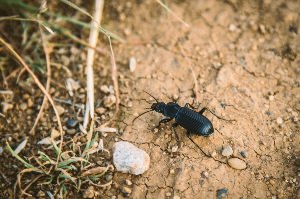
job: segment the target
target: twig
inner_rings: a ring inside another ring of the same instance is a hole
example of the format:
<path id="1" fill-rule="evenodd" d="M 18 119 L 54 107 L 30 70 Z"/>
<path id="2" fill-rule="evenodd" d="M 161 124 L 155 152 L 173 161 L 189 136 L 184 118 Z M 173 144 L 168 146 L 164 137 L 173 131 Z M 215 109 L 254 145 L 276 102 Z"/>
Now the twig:
<path id="1" fill-rule="evenodd" d="M 50 87 L 51 75 L 51 71 L 50 56 L 46 45 L 46 41 L 45 36 L 41 27 L 41 26 L 39 27 L 42 41 L 42 44 L 45 56 L 46 61 L 47 75 L 46 88 L 46 92 L 49 92 Z M 42 115 L 44 109 L 47 102 L 47 99 L 45 95 L 44 96 L 43 101 L 38 114 L 35 121 L 33 126 L 30 131 L 30 135 L 34 131 L 38 123 L 38 122 Z"/>
<path id="2" fill-rule="evenodd" d="M 3 95 L 12 95 L 13 93 L 13 91 L 9 90 L 0 90 L 0 94 Z"/>
<path id="3" fill-rule="evenodd" d="M 86 111 L 89 111 L 90 114 L 89 114 L 92 119 L 94 118 L 94 77 L 93 68 L 95 51 L 94 48 L 88 48 L 87 55 L 86 78 L 87 77 L 87 103 L 89 108 L 86 108 Z M 94 20 L 91 21 L 91 29 L 89 38 L 89 42 L 90 46 L 94 47 L 96 46 L 99 32 L 98 31 L 98 23 L 99 25 L 101 20 L 104 3 L 104 1 L 102 0 L 96 0 L 95 3 L 95 7 Z M 89 118 L 86 116 L 83 124 L 85 129 L 87 127 L 87 123 L 89 123 L 85 120 Z"/>
<path id="4" fill-rule="evenodd" d="M 47 97 L 53 108 L 56 116 L 60 132 L 61 139 L 60 148 L 61 149 L 63 141 L 63 130 L 61 122 L 60 117 L 57 110 L 53 100 L 49 93 L 48 93 L 37 77 L 30 68 L 20 56 L 12 47 L 12 46 L 5 41 L 1 36 L 0 38 L 0 42 L 7 50 L 13 57 L 16 61 L 22 65 L 32 77 L 37 85 L 44 94 Z M 60 150 L 57 157 L 57 162 L 59 161 L 60 157 L 61 150 Z"/>
<path id="5" fill-rule="evenodd" d="M 116 96 L 116 108 L 115 115 L 119 110 L 119 102 L 120 104 L 119 92 L 118 79 L 117 66 L 116 64 L 113 50 L 110 37 L 108 37 L 110 46 L 111 53 L 112 75 L 112 79 L 114 86 L 114 88 Z"/>
<path id="6" fill-rule="evenodd" d="M 53 98 L 55 102 L 56 100 L 57 102 L 69 105 L 76 107 L 80 109 L 83 109 L 84 107 L 83 103 L 82 105 L 78 104 L 71 103 L 73 102 L 70 100 L 65 100 L 57 98 Z"/>

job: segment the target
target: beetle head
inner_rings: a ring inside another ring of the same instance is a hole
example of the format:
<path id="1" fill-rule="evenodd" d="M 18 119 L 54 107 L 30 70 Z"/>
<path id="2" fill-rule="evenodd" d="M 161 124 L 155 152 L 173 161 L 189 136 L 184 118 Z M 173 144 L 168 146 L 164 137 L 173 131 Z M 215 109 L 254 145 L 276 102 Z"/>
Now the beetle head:
<path id="1" fill-rule="evenodd" d="M 163 102 L 156 102 L 158 103 L 154 103 L 151 105 L 151 109 L 155 111 L 160 113 L 164 113 L 165 108 L 166 104 Z"/>

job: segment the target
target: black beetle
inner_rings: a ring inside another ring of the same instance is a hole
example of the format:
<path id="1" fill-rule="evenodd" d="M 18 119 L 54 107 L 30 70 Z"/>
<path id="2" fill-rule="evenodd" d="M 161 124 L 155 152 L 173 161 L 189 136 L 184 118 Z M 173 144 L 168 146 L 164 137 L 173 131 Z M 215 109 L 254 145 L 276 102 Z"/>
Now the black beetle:
<path id="1" fill-rule="evenodd" d="M 175 127 L 179 125 L 186 129 L 188 133 L 191 133 L 202 136 L 210 136 L 214 131 L 213 125 L 209 119 L 202 114 L 207 110 L 218 118 L 223 120 L 230 121 L 234 120 L 227 120 L 218 116 L 211 111 L 205 107 L 198 112 L 194 111 L 194 107 L 187 102 L 183 108 L 175 102 L 168 102 L 167 104 L 163 102 L 159 102 L 154 96 L 145 91 L 148 94 L 157 102 L 152 104 L 150 110 L 145 112 L 134 118 L 133 122 L 139 117 L 149 112 L 154 111 L 162 114 L 168 118 L 161 119 L 157 127 L 159 127 L 162 123 L 166 123 L 174 119 L 176 122 L 171 126 Z M 175 131 L 177 139 L 178 137 L 176 131 Z"/>

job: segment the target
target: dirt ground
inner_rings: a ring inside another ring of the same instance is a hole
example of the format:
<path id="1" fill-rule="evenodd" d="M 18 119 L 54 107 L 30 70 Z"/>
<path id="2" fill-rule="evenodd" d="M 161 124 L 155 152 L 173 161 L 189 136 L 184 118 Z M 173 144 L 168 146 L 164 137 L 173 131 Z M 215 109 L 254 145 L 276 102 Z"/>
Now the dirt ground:
<path id="1" fill-rule="evenodd" d="M 113 43 L 118 68 L 121 99 L 121 107 L 118 118 L 112 125 L 121 131 L 117 134 L 102 135 L 105 147 L 111 150 L 115 140 L 126 140 L 145 150 L 150 155 L 151 163 L 149 170 L 144 174 L 137 176 L 113 172 L 113 185 L 103 189 L 95 188 L 100 194 L 99 198 L 225 198 L 300 198 L 300 145 L 299 125 L 300 101 L 300 60 L 299 56 L 300 48 L 299 26 L 300 22 L 300 1 L 268 1 L 231 1 L 167 1 L 169 7 L 190 26 L 186 27 L 154 1 L 121 1 L 107 2 L 104 11 L 103 24 L 126 39 L 126 43 Z M 200 103 L 200 107 L 207 107 L 224 118 L 237 120 L 229 122 L 218 119 L 208 112 L 204 114 L 211 120 L 216 130 L 211 137 L 191 136 L 202 151 L 186 137 L 184 128 L 177 128 L 182 146 L 176 150 L 177 143 L 171 128 L 171 122 L 157 130 L 152 128 L 164 117 L 158 113 L 148 113 L 131 125 L 133 118 L 150 106 L 147 101 L 153 100 L 144 91 L 167 103 L 178 98 L 178 102 L 182 107 L 186 103 Z M 6 139 L 15 146 L 26 137 L 31 139 L 22 155 L 29 156 L 38 148 L 36 144 L 55 124 L 50 120 L 54 116 L 50 109 L 34 135 L 28 133 L 37 113 L 37 108 L 31 107 L 22 112 L 19 107 L 23 103 L 27 104 L 30 98 L 34 104 L 41 104 L 41 92 L 33 85 L 34 95 L 22 87 L 16 86 L 12 79 L 9 84 L 14 93 L 14 97 L 10 102 L 16 107 L 6 114 L 6 119 L 0 118 L 0 132 L 1 144 L 4 149 Z M 12 196 L 16 175 L 22 165 L 5 150 L 0 156 L 2 160 L 0 166 L 1 175 L 0 198 L 8 198 Z M 102 106 L 104 93 L 100 90 L 100 85 L 112 85 L 110 78 L 110 58 L 98 55 L 95 64 L 95 78 L 96 108 Z M 71 99 L 64 88 L 63 69 L 53 68 L 53 78 L 57 82 L 52 94 L 58 98 Z M 85 78 L 71 61 L 67 66 L 72 73 L 72 78 L 80 81 L 81 88 L 73 100 L 78 104 L 85 104 L 84 92 Z M 221 154 L 224 146 L 230 146 L 233 150 L 233 156 L 245 161 L 248 167 L 243 170 L 234 169 L 227 164 L 228 158 Z M 68 105 L 59 104 L 67 110 L 63 118 L 76 117 L 76 112 Z M 128 64 L 130 56 L 138 60 L 135 72 L 130 72 Z M 106 121 L 111 115 L 112 106 L 106 113 L 96 113 L 101 118 Z M 75 55 L 69 59 L 84 63 L 85 57 Z M 132 191 L 127 197 L 121 192 L 124 185 Z M 42 187 L 35 185 L 31 191 L 32 195 L 38 190 L 46 191 Z M 107 41 L 104 40 L 98 44 L 108 49 Z M 126 179 L 132 181 L 132 185 L 125 185 Z M 217 194 L 226 190 L 224 197 Z M 71 47 L 66 47 L 67 53 L 71 52 Z M 81 192 L 72 194 L 81 197 Z M 19 67 L 15 64 L 14 69 Z"/>

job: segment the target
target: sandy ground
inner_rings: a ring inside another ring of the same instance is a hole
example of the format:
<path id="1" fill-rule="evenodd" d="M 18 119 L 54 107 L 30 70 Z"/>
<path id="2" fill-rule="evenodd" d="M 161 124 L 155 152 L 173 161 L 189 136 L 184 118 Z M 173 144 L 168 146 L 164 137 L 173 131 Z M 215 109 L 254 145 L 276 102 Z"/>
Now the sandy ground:
<path id="1" fill-rule="evenodd" d="M 227 1 L 170 1 L 168 6 L 191 27 L 186 27 L 169 14 L 154 1 L 131 1 L 127 2 L 119 1 L 105 5 L 104 25 L 124 36 L 128 42 L 124 44 L 116 44 L 114 48 L 117 64 L 119 68 L 119 78 L 122 105 L 116 126 L 124 132 L 115 136 L 120 140 L 126 140 L 143 149 L 150 154 L 151 162 L 150 169 L 142 175 L 135 176 L 114 172 L 113 185 L 106 189 L 98 191 L 103 195 L 99 198 L 125 197 L 121 190 L 126 185 L 132 192 L 128 198 L 185 198 L 216 198 L 218 191 L 228 189 L 224 198 L 299 198 L 300 164 L 300 138 L 299 131 L 300 89 L 299 66 L 300 38 L 298 34 L 300 1 L 253 1 L 249 3 L 231 0 Z M 224 118 L 237 120 L 233 123 L 218 119 L 208 112 L 204 114 L 211 120 L 216 130 L 212 136 L 208 137 L 193 136 L 192 138 L 203 151 L 187 138 L 185 129 L 177 128 L 182 146 L 176 150 L 177 143 L 171 128 L 171 122 L 157 130 L 152 129 L 164 117 L 158 113 L 150 113 L 143 116 L 132 125 L 131 123 L 136 114 L 143 112 L 145 108 L 150 106 L 144 99 L 153 101 L 144 91 L 145 90 L 166 103 L 178 97 L 178 102 L 182 107 L 186 103 L 200 103 L 202 107 L 207 107 Z M 229 158 L 222 156 L 222 148 L 229 145 L 233 150 L 233 157 L 241 158 L 247 165 L 245 170 L 235 170 L 227 164 Z M 109 71 L 104 71 L 102 65 L 109 63 L 109 59 L 105 60 L 99 56 L 96 61 L 100 65 L 94 70 L 101 75 L 95 77 L 96 85 L 102 84 Z M 133 72 L 129 71 L 128 62 L 130 57 L 137 59 L 137 69 Z M 103 141 L 110 150 L 116 138 L 110 135 Z M 125 179 L 130 179 L 133 183 L 130 187 L 125 184 Z M 102 95 L 96 86 L 98 98 Z"/>

